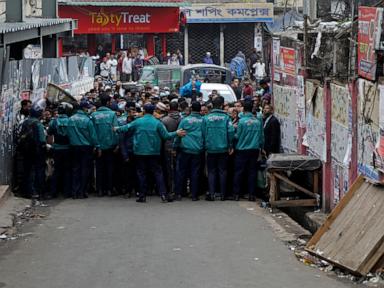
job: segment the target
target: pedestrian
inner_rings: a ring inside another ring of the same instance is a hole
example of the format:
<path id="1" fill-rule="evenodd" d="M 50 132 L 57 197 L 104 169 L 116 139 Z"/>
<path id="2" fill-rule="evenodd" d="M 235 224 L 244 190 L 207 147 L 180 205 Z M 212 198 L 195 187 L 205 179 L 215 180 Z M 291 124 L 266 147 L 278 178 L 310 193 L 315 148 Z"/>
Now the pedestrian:
<path id="1" fill-rule="evenodd" d="M 121 184 L 123 192 L 127 198 L 130 198 L 135 190 L 137 195 L 139 191 L 137 180 L 135 165 L 135 160 L 133 152 L 133 137 L 134 131 L 131 130 L 123 134 L 120 132 L 119 143 L 123 163 L 124 161 L 121 176 Z M 126 107 L 127 113 L 125 117 L 125 121 L 120 121 L 118 126 L 123 126 L 126 124 L 132 123 L 136 118 L 136 110 L 134 102 L 127 102 Z"/>
<path id="2" fill-rule="evenodd" d="M 259 82 L 266 76 L 265 65 L 261 60 L 262 59 L 257 59 L 253 66 L 252 66 L 254 71 L 253 72 L 254 79 L 255 79 L 257 83 L 261 83 Z"/>
<path id="3" fill-rule="evenodd" d="M 25 120 L 22 125 L 19 138 L 18 146 L 23 158 L 24 164 L 25 179 L 23 179 L 24 191 L 24 195 L 31 198 L 34 205 L 37 200 L 42 200 L 44 197 L 44 192 L 46 149 L 46 137 L 44 131 L 44 127 L 40 121 L 43 113 L 43 109 L 37 105 L 35 103 L 30 110 L 30 115 Z"/>
<path id="4" fill-rule="evenodd" d="M 203 137 L 205 144 L 205 148 L 207 152 L 207 165 L 208 171 L 209 193 L 207 197 L 207 201 L 215 201 L 215 194 L 220 194 L 221 201 L 225 200 L 227 185 L 227 174 L 228 156 L 233 153 L 233 147 L 234 129 L 230 117 L 223 111 L 224 99 L 222 96 L 217 96 L 212 100 L 213 110 L 208 115 L 204 117 L 203 126 Z M 219 184 L 217 186 L 217 179 Z"/>
<path id="5" fill-rule="evenodd" d="M 130 53 L 128 56 L 125 53 L 122 67 L 122 82 L 130 82 L 132 79 L 133 61 Z"/>
<path id="6" fill-rule="evenodd" d="M 163 124 L 153 116 L 155 108 L 153 104 L 148 103 L 144 105 L 144 116 L 124 126 L 114 128 L 119 133 L 123 133 L 133 130 L 133 149 L 136 160 L 135 159 L 138 181 L 139 179 L 140 193 L 137 202 L 142 203 L 146 202 L 146 197 L 148 190 L 148 184 L 151 174 L 154 178 L 159 193 L 163 202 L 170 202 L 173 200 L 168 195 L 164 181 L 164 177 L 160 159 L 161 147 L 161 140 L 165 140 L 173 138 L 177 136 L 185 136 L 185 131 L 181 130 L 174 132 L 168 133 Z"/>
<path id="7" fill-rule="evenodd" d="M 105 79 L 109 79 L 111 70 L 111 67 L 109 63 L 108 62 L 108 58 L 106 57 L 104 57 L 100 65 L 100 76 L 101 76 Z"/>
<path id="8" fill-rule="evenodd" d="M 59 194 L 59 192 L 66 198 L 71 197 L 71 164 L 70 141 L 68 135 L 68 125 L 69 117 L 73 109 L 73 105 L 63 102 L 58 107 L 58 116 L 50 121 L 47 135 L 48 133 L 49 144 L 52 144 L 54 167 L 51 183 L 51 189 L 50 196 L 55 199 Z"/>
<path id="9" fill-rule="evenodd" d="M 249 62 L 251 70 L 252 80 L 255 80 L 254 76 L 255 72 L 255 68 L 254 65 L 259 58 L 257 52 L 256 48 L 253 48 L 252 51 L 251 56 L 250 54 Z"/>
<path id="10" fill-rule="evenodd" d="M 181 52 L 179 48 L 178 50 L 177 48 L 176 53 L 179 63 L 179 65 L 183 65 L 185 64 L 184 61 L 184 57 Z"/>
<path id="11" fill-rule="evenodd" d="M 264 145 L 264 149 L 266 153 L 266 156 L 268 156 L 272 153 L 280 153 L 281 136 L 280 131 L 280 125 L 279 121 L 273 114 L 273 106 L 271 105 L 265 105 L 263 109 L 263 118 L 264 138 L 265 136 Z"/>
<path id="12" fill-rule="evenodd" d="M 246 96 L 250 96 L 253 97 L 253 88 L 251 82 L 249 80 L 245 80 L 247 81 L 244 81 L 244 86 L 243 91 L 242 93 L 244 99 Z"/>
<path id="13" fill-rule="evenodd" d="M 240 80 L 237 78 L 233 79 L 233 80 L 231 84 L 231 87 L 233 90 L 236 96 L 237 100 L 240 100 L 242 95 L 242 90 L 240 86 Z"/>
<path id="14" fill-rule="evenodd" d="M 137 81 L 139 80 L 141 75 L 141 71 L 144 66 L 144 62 L 140 54 L 137 54 L 137 55 L 133 61 L 133 81 Z"/>
<path id="15" fill-rule="evenodd" d="M 114 55 L 110 55 L 110 57 L 107 62 L 110 68 L 110 72 L 111 78 L 113 81 L 117 81 L 117 70 L 118 62 L 115 57 Z"/>
<path id="16" fill-rule="evenodd" d="M 88 114 L 92 107 L 92 106 L 87 100 L 82 99 L 78 108 L 74 106 L 75 114 L 70 117 L 68 123 L 68 136 L 70 141 L 72 153 L 72 198 L 77 199 L 88 198 L 89 180 L 91 176 L 93 159 L 93 153 L 96 152 L 100 157 L 101 149 L 100 151 L 97 137 L 93 122 L 92 121 Z"/>
<path id="17" fill-rule="evenodd" d="M 208 64 L 214 64 L 213 60 L 211 56 L 211 53 L 210 52 L 206 52 L 206 55 L 203 59 L 203 63 Z"/>
<path id="18" fill-rule="evenodd" d="M 201 166 L 201 162 L 204 145 L 202 130 L 203 119 L 200 114 L 201 108 L 201 104 L 198 102 L 192 102 L 192 111 L 190 115 L 184 118 L 180 123 L 178 129 L 182 129 L 186 132 L 186 136 L 182 138 L 175 138 L 175 148 L 178 152 L 177 157 L 175 185 L 175 190 L 176 200 L 181 200 L 186 187 L 188 177 L 190 180 L 190 189 L 192 197 L 192 201 L 197 201 L 198 199 Z"/>
<path id="19" fill-rule="evenodd" d="M 180 65 L 179 59 L 177 54 L 175 53 L 173 53 L 171 57 L 171 58 L 168 59 L 168 63 L 166 64 L 171 65 Z"/>
<path id="20" fill-rule="evenodd" d="M 118 150 L 118 138 L 116 134 L 113 130 L 118 124 L 116 113 L 110 109 L 111 105 L 111 98 L 109 95 L 103 94 L 100 98 L 101 107 L 98 108 L 96 112 L 92 113 L 91 119 L 92 119 L 95 129 L 98 141 L 100 152 L 96 160 L 96 190 L 99 197 L 108 196 L 113 196 L 113 190 L 114 164 L 114 156 Z"/>
<path id="21" fill-rule="evenodd" d="M 173 154 L 173 139 L 169 139 L 164 142 L 163 149 L 163 160 L 164 174 L 166 182 L 167 187 L 169 192 L 174 193 L 174 190 L 172 186 L 175 173 L 176 160 Z M 172 102 L 168 105 L 170 105 L 170 109 L 168 113 L 165 117 L 161 118 L 161 122 L 163 123 L 166 128 L 168 132 L 172 132 L 177 131 L 179 124 L 181 120 L 181 116 L 178 110 L 179 106 L 177 102 Z"/>
<path id="22" fill-rule="evenodd" d="M 196 101 L 197 96 L 200 91 L 202 83 L 199 79 L 191 79 L 189 82 L 180 88 L 180 96 L 183 97 L 192 98 L 192 102 Z"/>
<path id="23" fill-rule="evenodd" d="M 235 159 L 234 172 L 233 189 L 234 199 L 239 202 L 243 180 L 247 185 L 247 190 L 249 198 L 249 201 L 255 201 L 256 190 L 257 168 L 258 158 L 260 151 L 263 147 L 264 143 L 263 125 L 262 120 L 256 117 L 252 113 L 253 105 L 252 101 L 244 101 L 244 113 L 239 121 L 235 136 L 236 141 L 235 150 Z"/>

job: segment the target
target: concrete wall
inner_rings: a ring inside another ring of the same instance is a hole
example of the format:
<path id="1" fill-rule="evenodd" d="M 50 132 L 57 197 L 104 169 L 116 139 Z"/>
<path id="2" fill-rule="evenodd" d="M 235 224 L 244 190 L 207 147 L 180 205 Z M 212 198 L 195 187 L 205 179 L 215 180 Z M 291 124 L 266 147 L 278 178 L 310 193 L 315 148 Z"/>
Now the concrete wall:
<path id="1" fill-rule="evenodd" d="M 0 0 L 0 23 L 5 22 L 6 16 L 5 17 L 6 13 L 5 15 L 6 9 L 6 0 Z"/>
<path id="2" fill-rule="evenodd" d="M 42 17 L 42 0 L 31 0 L 33 1 L 28 0 L 24 0 L 24 9 L 25 17 Z"/>

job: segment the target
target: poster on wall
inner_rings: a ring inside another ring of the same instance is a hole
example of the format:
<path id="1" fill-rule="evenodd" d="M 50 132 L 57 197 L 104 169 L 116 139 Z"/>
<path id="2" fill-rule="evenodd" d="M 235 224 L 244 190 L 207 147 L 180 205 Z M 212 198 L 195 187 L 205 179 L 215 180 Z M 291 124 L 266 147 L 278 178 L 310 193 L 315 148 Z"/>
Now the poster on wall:
<path id="1" fill-rule="evenodd" d="M 291 48 L 282 47 L 280 48 L 281 58 L 281 66 L 282 72 L 291 75 L 295 75 L 296 73 L 296 60 L 295 49 Z"/>
<path id="2" fill-rule="evenodd" d="M 379 136 L 376 147 L 376 165 L 380 171 L 384 173 L 384 85 L 380 85 L 379 88 L 380 94 L 379 105 Z"/>
<path id="3" fill-rule="evenodd" d="M 323 95 L 323 88 L 319 86 L 319 83 L 310 81 L 306 81 L 305 89 L 306 91 L 306 133 L 304 137 L 303 145 L 308 147 L 309 154 L 319 157 L 322 161 L 326 161 L 326 155 L 327 157 L 326 149 L 325 116 L 324 112 Z"/>
<path id="4" fill-rule="evenodd" d="M 343 165 L 348 166 L 350 162 L 351 144 L 351 133 L 349 127 L 353 123 L 349 123 L 350 121 L 349 113 L 351 106 L 349 91 L 346 85 L 340 85 L 331 83 L 330 87 L 331 91 L 332 105 L 331 113 L 332 119 L 332 130 L 331 145 L 332 157 L 339 165 Z"/>
<path id="5" fill-rule="evenodd" d="M 359 6 L 358 35 L 358 75 L 367 79 L 374 81 L 376 77 L 376 73 L 377 57 L 375 50 L 379 48 L 379 45 L 381 33 L 381 26 L 383 15 L 383 8 L 371 7 Z"/>
<path id="6" fill-rule="evenodd" d="M 358 79 L 358 92 L 359 94 L 358 101 L 358 167 L 360 173 L 376 181 L 379 181 L 379 176 L 378 171 L 375 167 L 376 149 L 380 136 L 379 123 L 379 108 L 380 104 L 379 97 L 380 92 L 376 84 L 363 79 Z"/>

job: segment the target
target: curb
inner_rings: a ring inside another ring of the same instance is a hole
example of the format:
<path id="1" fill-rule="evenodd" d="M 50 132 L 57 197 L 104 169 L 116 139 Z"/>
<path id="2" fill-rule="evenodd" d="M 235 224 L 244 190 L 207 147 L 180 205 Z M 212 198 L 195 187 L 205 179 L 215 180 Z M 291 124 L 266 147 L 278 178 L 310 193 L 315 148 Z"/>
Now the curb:
<path id="1" fill-rule="evenodd" d="M 286 208 L 282 209 L 282 210 L 303 227 L 308 230 L 313 234 L 320 228 L 325 221 L 328 215 L 328 214 L 316 211 L 315 213 L 312 208 L 311 209 L 300 207 L 288 207 L 290 208 Z"/>

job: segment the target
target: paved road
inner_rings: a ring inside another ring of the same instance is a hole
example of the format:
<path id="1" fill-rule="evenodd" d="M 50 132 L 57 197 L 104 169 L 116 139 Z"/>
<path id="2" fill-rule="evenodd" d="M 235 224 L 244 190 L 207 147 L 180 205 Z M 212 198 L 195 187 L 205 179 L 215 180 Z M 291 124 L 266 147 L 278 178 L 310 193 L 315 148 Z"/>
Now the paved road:
<path id="1" fill-rule="evenodd" d="M 152 198 L 148 204 L 138 204 L 132 200 L 126 200 L 118 198 L 93 198 L 85 200 L 66 200 L 51 208 L 50 216 L 38 225 L 24 228 L 35 234 L 12 243 L 8 249 L 0 248 L 0 287 L 13 288 L 191 288 L 247 288 L 251 287 L 270 288 L 293 288 L 302 287 L 331 288 L 352 287 L 328 276 L 317 270 L 305 266 L 298 262 L 286 246 L 279 240 L 263 217 L 252 214 L 236 202 L 196 202 L 186 201 L 168 204 L 161 204 L 158 198 Z"/>

